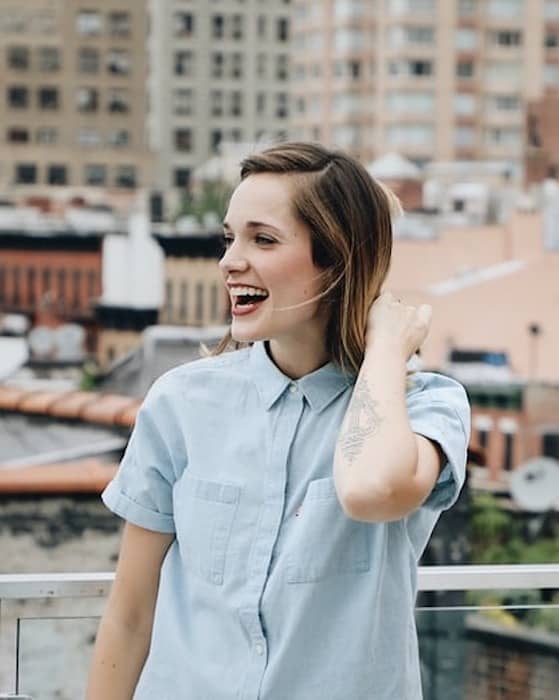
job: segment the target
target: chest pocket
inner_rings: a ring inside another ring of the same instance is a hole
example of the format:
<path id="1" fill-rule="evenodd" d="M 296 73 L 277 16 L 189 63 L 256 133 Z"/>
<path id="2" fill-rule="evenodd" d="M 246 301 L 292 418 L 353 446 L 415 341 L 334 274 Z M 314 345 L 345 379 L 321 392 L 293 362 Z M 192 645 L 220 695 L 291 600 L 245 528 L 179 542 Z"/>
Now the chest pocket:
<path id="1" fill-rule="evenodd" d="M 233 522 L 241 491 L 239 486 L 232 484 L 206 480 L 195 477 L 186 472 L 177 485 L 175 509 L 176 536 L 186 566 L 189 572 L 215 585 L 221 585 L 224 579 L 227 551 Z"/>
<path id="2" fill-rule="evenodd" d="M 290 583 L 317 582 L 336 575 L 367 572 L 370 567 L 370 561 L 367 524 L 355 521 L 347 517 L 339 504 L 336 493 L 333 478 L 322 478 L 310 482 L 302 505 L 295 517 L 288 547 L 289 551 L 287 578 Z"/>

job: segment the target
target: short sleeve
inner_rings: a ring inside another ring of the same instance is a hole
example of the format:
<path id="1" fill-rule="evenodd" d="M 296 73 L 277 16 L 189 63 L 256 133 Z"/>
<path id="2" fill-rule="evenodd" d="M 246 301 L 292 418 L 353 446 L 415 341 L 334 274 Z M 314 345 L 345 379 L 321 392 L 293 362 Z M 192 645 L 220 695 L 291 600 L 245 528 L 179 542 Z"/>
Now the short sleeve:
<path id="1" fill-rule="evenodd" d="M 177 424 L 177 408 L 169 377 L 165 375 L 153 384 L 137 414 L 135 425 L 117 473 L 102 494 L 102 500 L 111 511 L 128 521 L 141 527 L 160 532 L 171 533 L 175 531 L 173 512 L 173 485 L 184 468 L 186 459 L 186 449 L 181 439 L 182 432 Z"/>
<path id="2" fill-rule="evenodd" d="M 425 436 L 439 444 L 446 457 L 446 462 L 434 487 L 423 506 L 436 511 L 447 509 L 457 500 L 465 479 L 467 455 L 467 448 L 470 436 L 470 407 L 465 389 L 455 380 L 443 375 L 425 372 L 418 372 L 413 376 L 414 388 L 407 395 L 407 409 L 412 432 Z"/>

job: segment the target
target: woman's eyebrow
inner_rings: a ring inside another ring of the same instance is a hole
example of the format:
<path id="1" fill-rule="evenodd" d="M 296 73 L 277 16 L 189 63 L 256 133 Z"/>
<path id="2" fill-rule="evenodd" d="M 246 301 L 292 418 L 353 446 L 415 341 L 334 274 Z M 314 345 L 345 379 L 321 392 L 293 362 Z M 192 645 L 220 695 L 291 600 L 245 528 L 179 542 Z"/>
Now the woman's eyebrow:
<path id="1" fill-rule="evenodd" d="M 263 222 L 257 221 L 248 221 L 246 224 L 246 228 L 252 228 L 250 229 L 266 227 L 267 228 L 272 229 L 281 235 L 281 230 L 271 224 Z M 225 230 L 232 231 L 231 227 L 225 220 L 223 223 L 223 227 Z"/>

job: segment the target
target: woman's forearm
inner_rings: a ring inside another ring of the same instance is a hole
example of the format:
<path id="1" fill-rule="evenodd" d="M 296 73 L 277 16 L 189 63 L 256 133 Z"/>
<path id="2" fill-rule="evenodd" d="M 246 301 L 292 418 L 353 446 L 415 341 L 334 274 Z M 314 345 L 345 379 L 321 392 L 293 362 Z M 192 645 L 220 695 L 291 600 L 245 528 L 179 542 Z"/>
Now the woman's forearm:
<path id="1" fill-rule="evenodd" d="M 86 700 L 131 700 L 148 652 L 151 634 L 151 624 L 147 621 L 132 627 L 111 615 L 111 610 L 109 605 L 100 623 L 89 675 Z"/>
<path id="2" fill-rule="evenodd" d="M 334 462 L 334 477 L 338 496 L 343 507 L 349 514 L 358 518 L 366 511 L 368 520 L 390 520 L 398 509 L 398 495 L 400 486 L 414 477 L 418 456 L 416 442 L 409 423 L 406 406 L 406 358 L 397 345 L 383 339 L 369 345 L 347 410 L 341 428 L 336 447 Z"/>

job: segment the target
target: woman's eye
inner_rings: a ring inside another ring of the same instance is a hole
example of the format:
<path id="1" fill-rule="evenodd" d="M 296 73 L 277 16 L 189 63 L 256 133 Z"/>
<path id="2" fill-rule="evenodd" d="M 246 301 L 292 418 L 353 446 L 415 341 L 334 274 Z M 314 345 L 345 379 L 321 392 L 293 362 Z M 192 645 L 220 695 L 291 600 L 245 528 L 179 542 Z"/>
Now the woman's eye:
<path id="1" fill-rule="evenodd" d="M 224 247 L 228 248 L 233 241 L 233 238 L 229 236 L 223 236 L 223 243 Z"/>
<path id="2" fill-rule="evenodd" d="M 271 244 L 275 243 L 275 240 L 263 235 L 258 235 L 257 237 L 256 235 L 256 239 L 259 243 L 266 244 Z"/>

